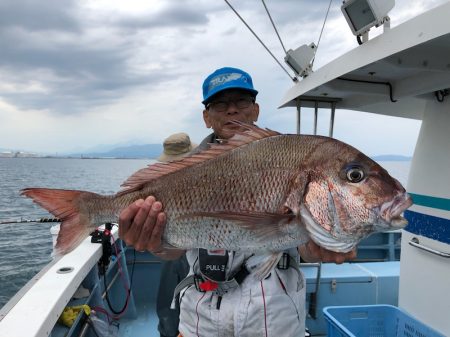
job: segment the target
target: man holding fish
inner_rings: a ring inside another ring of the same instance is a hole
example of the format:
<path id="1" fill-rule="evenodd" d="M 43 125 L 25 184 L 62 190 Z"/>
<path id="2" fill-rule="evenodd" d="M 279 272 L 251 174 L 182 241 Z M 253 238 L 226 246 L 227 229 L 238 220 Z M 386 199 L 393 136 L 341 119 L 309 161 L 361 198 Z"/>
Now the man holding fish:
<path id="1" fill-rule="evenodd" d="M 179 284 L 175 292 L 180 295 L 180 333 L 184 336 L 300 336 L 304 333 L 305 307 L 305 289 L 303 277 L 298 266 L 298 254 L 308 261 L 342 262 L 355 256 L 355 246 L 371 233 L 402 228 L 407 224 L 401 213 L 412 205 L 412 200 L 398 181 L 391 177 L 385 169 L 356 149 L 336 139 L 306 135 L 285 135 L 253 125 L 259 114 L 259 105 L 254 101 L 257 94 L 249 74 L 237 68 L 220 68 L 205 79 L 203 86 L 204 108 L 203 115 L 206 126 L 214 131 L 198 148 L 197 152 L 175 162 L 153 164 L 134 173 L 122 185 L 124 189 L 113 195 L 101 195 L 86 191 L 39 188 L 27 188 L 21 191 L 62 221 L 55 248 L 56 254 L 65 254 L 71 251 L 101 224 L 119 221 L 119 237 L 138 250 L 148 250 L 164 259 L 175 259 L 185 254 L 190 266 L 190 275 Z"/>
<path id="2" fill-rule="evenodd" d="M 205 292 L 187 283 L 186 290 L 182 288 L 180 324 L 179 330 L 182 336 L 200 335 L 205 336 L 254 336 L 258 335 L 301 336 L 304 331 L 305 309 L 305 289 L 302 274 L 297 271 L 298 265 L 294 262 L 288 267 L 279 265 L 264 279 L 259 281 L 243 273 L 236 287 L 223 294 L 219 294 L 213 289 Z M 206 79 L 203 86 L 204 105 L 203 116 L 207 128 L 212 128 L 214 132 L 201 143 L 199 150 L 207 148 L 209 143 L 215 143 L 219 139 L 230 139 L 233 135 L 233 129 L 240 127 L 230 122 L 235 121 L 252 124 L 258 120 L 259 106 L 255 101 L 257 92 L 253 87 L 251 76 L 239 69 L 223 68 L 217 70 Z M 120 236 L 138 250 L 148 250 L 164 259 L 175 259 L 184 254 L 186 250 L 167 249 L 163 247 L 161 238 L 164 230 L 166 219 L 162 204 L 150 195 L 146 200 L 139 199 L 122 212 L 120 218 Z M 250 258 L 252 254 L 215 250 L 188 250 L 188 257 L 191 267 L 191 273 L 199 276 L 198 280 L 205 282 L 212 281 L 210 286 L 234 278 L 245 267 L 244 261 Z M 310 239 L 306 244 L 299 246 L 302 258 L 308 262 L 319 261 L 341 263 L 356 256 L 355 249 L 345 253 L 336 253 L 319 246 Z M 290 261 L 294 261 L 299 257 L 296 249 L 290 249 L 287 256 Z"/>

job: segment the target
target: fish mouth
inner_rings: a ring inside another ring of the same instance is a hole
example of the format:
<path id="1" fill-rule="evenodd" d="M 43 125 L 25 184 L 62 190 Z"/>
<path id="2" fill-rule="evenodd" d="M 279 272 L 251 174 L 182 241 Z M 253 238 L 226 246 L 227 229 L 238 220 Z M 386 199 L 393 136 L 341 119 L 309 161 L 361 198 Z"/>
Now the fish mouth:
<path id="1" fill-rule="evenodd" d="M 379 209 L 379 213 L 381 218 L 387 225 L 393 229 L 398 229 L 402 228 L 406 226 L 408 222 L 402 215 L 403 212 L 410 207 L 413 203 L 412 199 L 407 193 L 403 193 L 398 195 L 391 200 L 382 204 Z"/>

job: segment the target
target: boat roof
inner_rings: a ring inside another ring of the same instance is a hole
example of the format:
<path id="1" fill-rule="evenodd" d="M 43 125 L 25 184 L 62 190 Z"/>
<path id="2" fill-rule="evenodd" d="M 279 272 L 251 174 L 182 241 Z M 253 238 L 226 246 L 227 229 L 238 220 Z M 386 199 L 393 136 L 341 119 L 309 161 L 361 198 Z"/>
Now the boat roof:
<path id="1" fill-rule="evenodd" d="M 294 85 L 283 97 L 279 107 L 314 107 L 317 101 L 319 108 L 330 108 L 330 102 L 335 102 L 336 108 L 363 111 L 387 115 L 418 119 L 422 119 L 427 98 L 434 98 L 434 92 L 450 87 L 450 1 L 386 31 L 327 64 Z M 391 97 L 395 102 L 391 101 L 389 84 L 392 88 Z M 365 82 L 383 82 L 381 83 L 367 83 Z"/>

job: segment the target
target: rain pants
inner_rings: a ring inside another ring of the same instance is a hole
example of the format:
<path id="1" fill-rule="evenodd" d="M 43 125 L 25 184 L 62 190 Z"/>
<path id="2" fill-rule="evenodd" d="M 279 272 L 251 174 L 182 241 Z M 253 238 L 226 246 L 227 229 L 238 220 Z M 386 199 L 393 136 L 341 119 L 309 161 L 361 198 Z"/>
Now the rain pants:
<path id="1" fill-rule="evenodd" d="M 217 295 L 212 291 L 202 292 L 198 291 L 194 285 L 187 286 L 180 294 L 180 316 L 179 331 L 183 337 L 199 336 L 206 337 L 212 336 L 219 337 L 237 336 L 244 337 L 263 336 L 286 337 L 303 336 L 305 332 L 305 285 L 303 275 L 295 266 L 284 270 L 276 268 L 263 280 L 259 281 L 249 274 L 240 285 L 222 296 Z M 228 252 L 229 257 L 226 271 L 228 275 L 233 275 L 251 255 L 237 252 Z M 190 274 L 199 274 L 197 250 L 187 251 L 187 257 L 190 267 Z M 298 259 L 297 249 L 290 249 L 289 256 Z"/>

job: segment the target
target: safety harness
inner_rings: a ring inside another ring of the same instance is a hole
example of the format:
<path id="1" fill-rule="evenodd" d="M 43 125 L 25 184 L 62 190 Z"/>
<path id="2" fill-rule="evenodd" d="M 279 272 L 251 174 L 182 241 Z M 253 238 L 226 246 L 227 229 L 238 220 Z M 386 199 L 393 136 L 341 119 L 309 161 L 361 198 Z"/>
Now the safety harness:
<path id="1" fill-rule="evenodd" d="M 238 287 L 250 273 L 243 262 L 239 270 L 235 273 L 231 279 L 226 280 L 225 272 L 228 261 L 228 252 L 224 250 L 218 251 L 199 249 L 198 255 L 199 259 L 200 274 L 196 274 L 190 275 L 185 278 L 176 286 L 171 307 L 175 309 L 175 300 L 183 289 L 189 286 L 194 285 L 197 291 L 202 292 L 210 292 L 221 297 L 228 292 Z M 277 265 L 277 269 L 285 270 L 291 267 L 295 269 L 300 273 L 299 269 L 299 265 L 295 258 L 291 257 L 288 253 L 284 252 Z"/>

